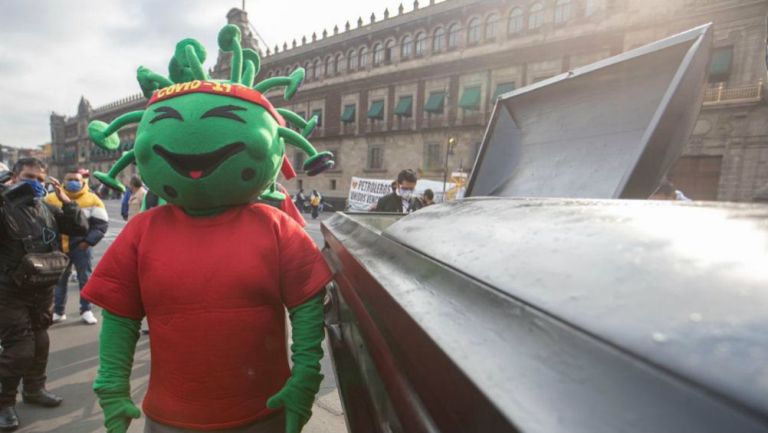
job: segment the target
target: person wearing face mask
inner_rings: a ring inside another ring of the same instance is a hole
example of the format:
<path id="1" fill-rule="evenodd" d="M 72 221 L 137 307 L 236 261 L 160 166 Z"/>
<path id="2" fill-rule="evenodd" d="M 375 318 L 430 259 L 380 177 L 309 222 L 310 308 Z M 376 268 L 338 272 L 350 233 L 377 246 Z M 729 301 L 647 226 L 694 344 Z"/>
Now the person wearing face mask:
<path id="1" fill-rule="evenodd" d="M 398 175 L 396 189 L 394 192 L 380 198 L 374 210 L 378 212 L 403 213 L 410 213 L 416 211 L 422 207 L 421 201 L 414 196 L 414 191 L 418 180 L 416 174 L 413 170 L 407 169 L 401 171 Z"/>
<path id="2" fill-rule="evenodd" d="M 94 193 L 90 191 L 84 176 L 89 172 L 81 169 L 66 174 L 64 180 L 64 189 L 67 197 L 78 204 L 88 219 L 90 229 L 85 236 L 66 237 L 62 239 L 62 250 L 69 255 L 71 261 L 55 290 L 55 298 L 53 320 L 55 322 L 66 320 L 65 308 L 67 299 L 67 285 L 73 265 L 76 269 L 79 286 L 82 291 L 92 272 L 92 249 L 104 236 L 108 228 L 108 216 L 102 200 Z M 89 325 L 95 325 L 98 321 L 92 312 L 91 304 L 81 296 L 80 301 L 80 315 L 83 322 Z M 49 194 L 47 202 L 61 208 L 62 202 L 56 197 Z"/>
<path id="3" fill-rule="evenodd" d="M 14 165 L 10 182 L 0 186 L 0 293 L 0 344 L 3 350 L 0 354 L 0 430 L 10 431 L 19 427 L 19 421 L 15 408 L 18 386 L 23 382 L 23 399 L 26 403 L 46 407 L 57 407 L 63 400 L 45 389 L 49 342 L 47 330 L 52 321 L 51 312 L 54 287 L 68 263 L 68 258 L 59 250 L 62 233 L 74 236 L 86 234 L 88 227 L 87 219 L 76 203 L 67 197 L 57 180 L 48 178 L 62 204 L 60 209 L 43 201 L 45 195 L 46 165 L 36 158 L 22 158 Z"/>

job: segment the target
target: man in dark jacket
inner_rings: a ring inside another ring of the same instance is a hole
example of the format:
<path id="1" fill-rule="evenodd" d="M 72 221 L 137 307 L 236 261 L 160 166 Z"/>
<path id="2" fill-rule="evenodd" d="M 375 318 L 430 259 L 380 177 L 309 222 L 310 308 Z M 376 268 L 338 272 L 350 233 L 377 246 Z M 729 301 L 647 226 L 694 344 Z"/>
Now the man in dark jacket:
<path id="1" fill-rule="evenodd" d="M 374 210 L 378 212 L 409 213 L 420 209 L 422 206 L 421 202 L 413 195 L 417 182 L 417 178 L 416 174 L 413 170 L 407 169 L 402 171 L 398 174 L 396 191 L 380 198 Z"/>
<path id="2" fill-rule="evenodd" d="M 45 389 L 46 373 L 49 345 L 47 330 L 51 323 L 51 308 L 55 281 L 63 269 L 63 263 L 60 268 L 40 269 L 48 273 L 42 284 L 32 286 L 29 279 L 19 277 L 17 271 L 26 255 L 35 253 L 39 257 L 52 254 L 60 250 L 61 233 L 84 236 L 88 229 L 87 219 L 78 206 L 65 195 L 57 180 L 50 180 L 63 204 L 60 209 L 43 201 L 46 191 L 43 183 L 46 179 L 44 163 L 34 158 L 25 158 L 18 161 L 14 167 L 12 180 L 13 188 L 4 187 L 0 208 L 0 275 L 0 344 L 4 350 L 0 353 L 0 430 L 9 431 L 18 427 L 19 423 L 15 408 L 18 385 L 23 381 L 23 398 L 25 402 L 46 407 L 58 406 L 63 400 Z M 24 194 L 14 194 L 11 200 L 11 191 L 25 191 Z"/>

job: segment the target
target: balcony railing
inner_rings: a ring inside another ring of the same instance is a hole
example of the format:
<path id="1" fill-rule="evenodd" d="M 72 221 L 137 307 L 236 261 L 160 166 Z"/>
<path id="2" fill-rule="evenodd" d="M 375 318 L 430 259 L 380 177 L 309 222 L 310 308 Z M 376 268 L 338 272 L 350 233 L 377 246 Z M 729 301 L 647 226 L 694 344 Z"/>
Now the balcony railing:
<path id="1" fill-rule="evenodd" d="M 762 100 L 763 94 L 763 80 L 752 86 L 732 87 L 727 87 L 725 83 L 721 83 L 717 86 L 706 89 L 704 99 L 704 105 L 712 105 L 729 103 L 757 102 Z"/>

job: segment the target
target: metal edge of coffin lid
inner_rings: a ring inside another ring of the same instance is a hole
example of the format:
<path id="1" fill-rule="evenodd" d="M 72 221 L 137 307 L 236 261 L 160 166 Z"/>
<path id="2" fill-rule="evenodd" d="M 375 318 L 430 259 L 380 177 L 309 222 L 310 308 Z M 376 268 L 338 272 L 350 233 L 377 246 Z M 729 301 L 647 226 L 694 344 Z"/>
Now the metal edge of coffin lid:
<path id="1" fill-rule="evenodd" d="M 679 156 L 692 131 L 701 106 L 712 37 L 711 23 L 685 32 L 508 93 L 498 98 L 467 187 L 467 196 L 497 196 L 587 198 L 647 198 L 653 193 L 660 180 Z"/>
<path id="2" fill-rule="evenodd" d="M 432 206 L 405 217 L 337 214 L 323 224 L 327 258 L 336 272 L 337 302 L 342 306 L 332 338 L 333 356 L 353 353 L 337 376 L 348 419 L 363 405 L 367 412 L 349 425 L 352 432 L 657 432 L 768 432 L 768 346 L 764 308 L 768 300 L 768 240 L 768 206 L 668 202 L 490 198 L 478 198 Z M 357 397 L 367 401 L 349 406 L 349 381 L 356 381 Z"/>

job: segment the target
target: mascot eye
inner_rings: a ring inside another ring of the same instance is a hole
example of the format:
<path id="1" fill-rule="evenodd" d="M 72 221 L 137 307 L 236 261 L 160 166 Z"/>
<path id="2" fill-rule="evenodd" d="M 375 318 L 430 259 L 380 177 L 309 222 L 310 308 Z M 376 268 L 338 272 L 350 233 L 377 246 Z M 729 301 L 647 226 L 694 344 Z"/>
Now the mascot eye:
<path id="1" fill-rule="evenodd" d="M 221 106 L 211 109 L 201 116 L 201 118 L 214 117 L 219 117 L 226 118 L 238 121 L 243 123 L 247 123 L 242 118 L 232 111 L 247 111 L 243 107 L 231 105 L 227 105 L 225 106 Z"/>
<path id="2" fill-rule="evenodd" d="M 173 118 L 182 121 L 184 120 L 181 115 L 178 111 L 170 107 L 166 106 L 155 108 L 154 112 L 160 114 L 154 118 L 148 123 L 152 124 L 160 120 Z"/>

